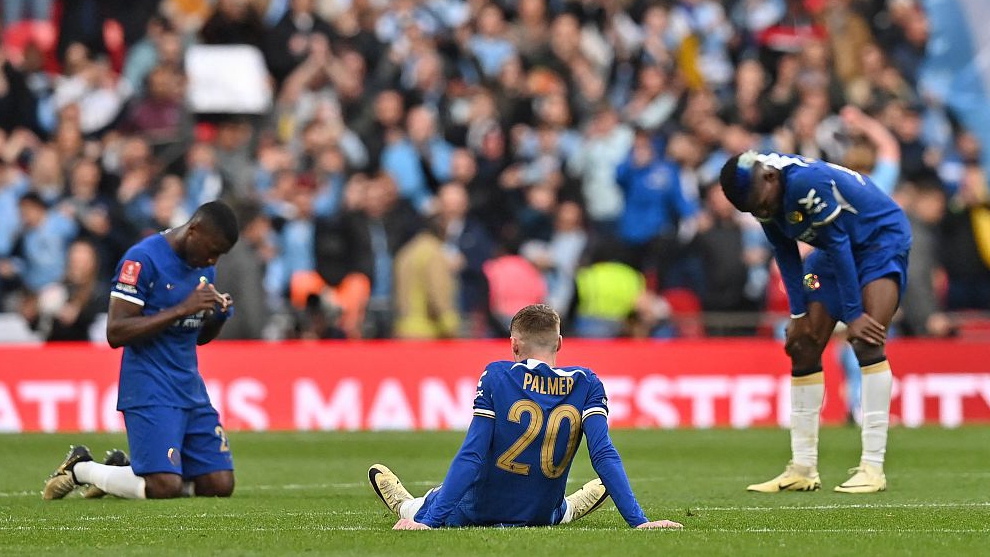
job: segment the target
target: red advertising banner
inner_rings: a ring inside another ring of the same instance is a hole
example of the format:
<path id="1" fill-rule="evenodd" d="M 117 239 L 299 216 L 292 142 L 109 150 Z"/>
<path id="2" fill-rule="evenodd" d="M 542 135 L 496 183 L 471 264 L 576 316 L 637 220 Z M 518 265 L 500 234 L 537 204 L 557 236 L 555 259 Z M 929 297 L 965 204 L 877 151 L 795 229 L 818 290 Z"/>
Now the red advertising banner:
<path id="1" fill-rule="evenodd" d="M 200 349 L 200 367 L 214 403 L 229 430 L 360 430 L 465 428 L 471 419 L 470 409 L 479 376 L 487 362 L 509 357 L 508 341 L 388 342 L 215 342 Z M 712 340 L 661 342 L 565 340 L 558 364 L 588 365 L 602 378 L 608 394 L 612 427 L 717 427 L 786 426 L 789 418 L 789 363 L 779 343 L 767 340 Z M 87 344 L 0 347 L 0 431 L 118 431 L 124 426 L 115 408 L 120 351 Z M 990 346 L 980 342 L 899 340 L 887 348 L 895 376 L 892 412 L 894 422 L 914 427 L 928 423 L 952 427 L 971 422 L 990 422 Z M 835 424 L 845 419 L 842 372 L 832 351 L 826 352 L 826 402 L 822 419 Z"/>

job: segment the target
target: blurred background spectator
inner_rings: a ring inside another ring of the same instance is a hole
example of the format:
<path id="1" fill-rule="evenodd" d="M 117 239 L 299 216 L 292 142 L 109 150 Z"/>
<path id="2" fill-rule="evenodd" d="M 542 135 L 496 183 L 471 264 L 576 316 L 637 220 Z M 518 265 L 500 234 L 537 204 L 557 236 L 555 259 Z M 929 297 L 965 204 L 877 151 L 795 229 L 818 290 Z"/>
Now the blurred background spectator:
<path id="1" fill-rule="evenodd" d="M 31 326 L 37 339 L 102 339 L 99 329 L 114 262 L 138 238 L 182 223 L 200 203 L 222 198 L 237 207 L 243 238 L 221 262 L 217 282 L 236 298 L 238 317 L 224 330 L 224 338 L 434 338 L 504 336 L 509 315 L 526 303 L 549 302 L 565 316 L 565 326 L 582 336 L 772 335 L 772 324 L 787 312 L 759 224 L 728 205 L 716 183 L 721 163 L 745 149 L 777 149 L 826 160 L 868 175 L 906 209 L 914 230 L 911 276 L 896 327 L 901 335 L 977 334 L 990 328 L 990 199 L 986 165 L 990 158 L 990 119 L 981 100 L 961 94 L 979 68 L 957 50 L 926 51 L 929 40 L 953 40 L 961 1 L 875 0 L 520 0 L 516 1 L 146 0 L 101 3 L 94 0 L 3 1 L 0 59 L 0 311 Z"/>

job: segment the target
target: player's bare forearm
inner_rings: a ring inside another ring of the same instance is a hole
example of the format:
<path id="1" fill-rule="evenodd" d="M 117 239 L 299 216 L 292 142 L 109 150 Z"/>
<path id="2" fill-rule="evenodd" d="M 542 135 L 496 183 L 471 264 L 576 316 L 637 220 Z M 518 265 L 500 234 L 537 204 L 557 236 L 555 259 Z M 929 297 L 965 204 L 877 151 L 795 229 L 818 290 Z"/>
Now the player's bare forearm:
<path id="1" fill-rule="evenodd" d="M 175 321 L 183 317 L 213 308 L 218 301 L 217 293 L 201 284 L 180 304 L 165 309 L 153 315 L 142 315 L 143 306 L 111 296 L 108 313 L 107 330 L 108 343 L 115 349 L 155 335 L 165 330 Z"/>
<path id="2" fill-rule="evenodd" d="M 131 303 L 111 298 L 107 324 L 107 340 L 111 347 L 117 348 L 137 342 L 153 336 L 167 329 L 171 324 L 185 315 L 181 306 L 175 306 L 164 310 L 154 315 L 140 315 L 141 307 Z"/>

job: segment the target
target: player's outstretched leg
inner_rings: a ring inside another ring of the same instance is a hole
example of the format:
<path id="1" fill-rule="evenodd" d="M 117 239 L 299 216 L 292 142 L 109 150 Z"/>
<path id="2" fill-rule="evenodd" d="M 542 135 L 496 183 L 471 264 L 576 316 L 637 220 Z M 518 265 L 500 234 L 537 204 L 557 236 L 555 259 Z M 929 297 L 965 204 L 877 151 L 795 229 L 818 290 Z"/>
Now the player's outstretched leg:
<path id="1" fill-rule="evenodd" d="M 579 519 L 589 514 L 601 506 L 609 498 L 609 493 L 599 478 L 595 479 L 585 484 L 579 489 L 565 498 L 568 505 L 568 510 L 564 518 L 561 523 L 571 522 Z"/>
<path id="2" fill-rule="evenodd" d="M 103 464 L 109 466 L 124 467 L 130 465 L 130 460 L 125 452 L 118 449 L 113 449 L 106 452 Z M 82 492 L 82 498 L 101 498 L 106 495 L 106 491 L 90 483 Z"/>
<path id="3" fill-rule="evenodd" d="M 409 493 L 395 474 L 388 468 L 381 464 L 374 464 L 369 469 L 369 481 L 372 488 L 383 503 L 389 510 L 399 516 L 401 504 L 414 498 L 410 493 Z"/>
<path id="4" fill-rule="evenodd" d="M 799 465 L 789 462 L 783 473 L 768 481 L 761 483 L 749 485 L 746 490 L 755 492 L 770 493 L 785 491 L 817 491 L 821 489 L 821 480 L 816 467 Z"/>
<path id="5" fill-rule="evenodd" d="M 64 460 L 46 480 L 42 494 L 45 500 L 61 499 L 73 491 L 79 485 L 74 475 L 73 470 L 77 463 L 93 461 L 92 456 L 88 448 L 83 445 L 73 445 L 70 449 Z"/>

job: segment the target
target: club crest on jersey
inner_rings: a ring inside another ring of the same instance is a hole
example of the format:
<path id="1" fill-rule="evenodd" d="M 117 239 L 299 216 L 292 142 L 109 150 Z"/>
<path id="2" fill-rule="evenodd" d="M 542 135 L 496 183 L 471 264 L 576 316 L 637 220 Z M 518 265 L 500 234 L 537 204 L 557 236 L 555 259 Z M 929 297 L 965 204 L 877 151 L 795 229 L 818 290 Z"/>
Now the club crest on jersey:
<path id="1" fill-rule="evenodd" d="M 803 282 L 805 289 L 810 291 L 814 291 L 820 289 L 820 284 L 819 277 L 815 274 L 809 273 L 804 276 Z"/>
<path id="2" fill-rule="evenodd" d="M 135 286 L 137 285 L 140 272 L 142 268 L 142 263 L 137 261 L 125 260 L 122 266 L 118 280 L 119 283 Z"/>
<path id="3" fill-rule="evenodd" d="M 788 222 L 792 224 L 797 224 L 803 221 L 803 214 L 799 211 L 793 211 L 788 213 L 786 217 Z"/>

